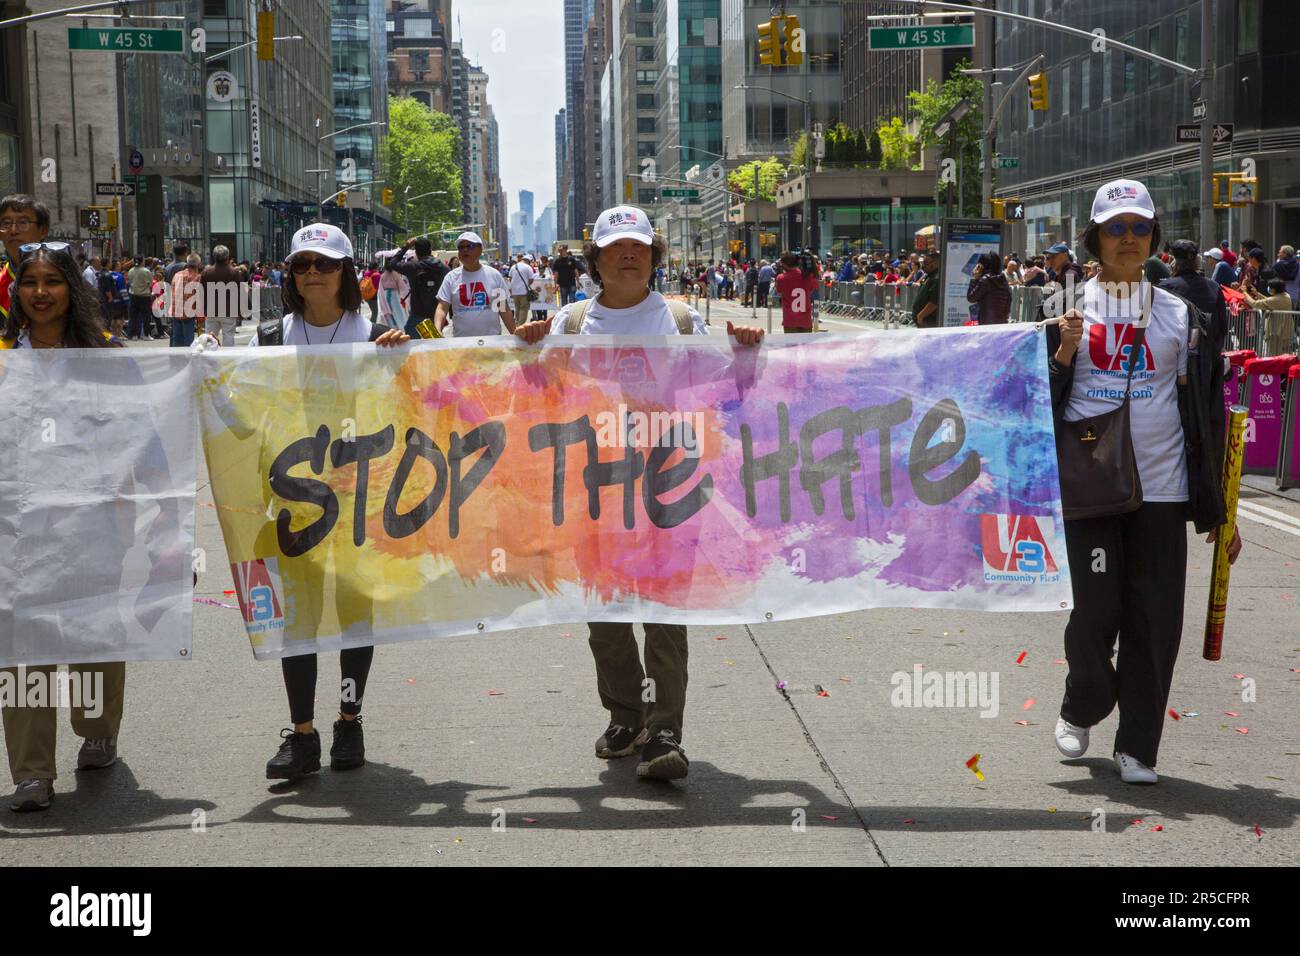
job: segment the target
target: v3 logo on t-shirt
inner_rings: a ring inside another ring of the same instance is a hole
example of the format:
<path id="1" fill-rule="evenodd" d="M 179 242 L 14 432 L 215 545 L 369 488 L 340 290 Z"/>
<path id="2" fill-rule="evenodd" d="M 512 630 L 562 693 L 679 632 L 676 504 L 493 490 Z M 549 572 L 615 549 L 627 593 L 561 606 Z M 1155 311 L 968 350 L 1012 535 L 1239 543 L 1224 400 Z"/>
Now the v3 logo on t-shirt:
<path id="1" fill-rule="evenodd" d="M 1116 371 L 1127 374 L 1137 327 L 1132 324 L 1122 324 L 1110 325 L 1102 323 L 1093 323 L 1089 330 L 1089 358 L 1096 369 L 1104 371 Z M 1133 371 L 1155 372 L 1155 364 L 1149 342 L 1144 340 L 1138 363 Z"/>
<path id="2" fill-rule="evenodd" d="M 475 309 L 484 309 L 488 307 L 488 294 L 485 284 L 481 282 L 476 281 L 462 284 L 459 288 L 459 299 L 462 306 Z"/>

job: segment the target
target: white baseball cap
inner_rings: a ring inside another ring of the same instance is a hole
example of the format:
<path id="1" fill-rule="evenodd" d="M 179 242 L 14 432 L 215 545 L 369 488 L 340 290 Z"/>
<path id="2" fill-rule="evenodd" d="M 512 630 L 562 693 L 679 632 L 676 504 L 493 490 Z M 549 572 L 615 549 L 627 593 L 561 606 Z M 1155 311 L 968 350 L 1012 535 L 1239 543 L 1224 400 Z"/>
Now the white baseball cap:
<path id="1" fill-rule="evenodd" d="M 313 223 L 297 231 L 293 237 L 287 262 L 300 252 L 314 252 L 331 259 L 354 258 L 353 246 L 347 235 L 338 227 L 325 223 Z"/>
<path id="2" fill-rule="evenodd" d="M 1133 180 L 1119 179 L 1108 183 L 1100 187 L 1095 196 L 1091 212 L 1091 221 L 1095 223 L 1103 223 L 1118 215 L 1125 214 L 1135 214 L 1148 219 L 1155 218 L 1155 209 L 1148 190 L 1142 183 Z"/>
<path id="3" fill-rule="evenodd" d="M 460 234 L 456 241 L 457 246 L 463 242 L 467 242 L 481 246 L 483 245 L 483 240 L 475 232 L 467 231 Z"/>
<path id="4" fill-rule="evenodd" d="M 604 210 L 596 219 L 592 240 L 598 248 L 604 248 L 616 241 L 627 238 L 634 239 L 646 245 L 652 245 L 654 240 L 654 232 L 646 213 L 640 208 L 623 205 Z"/>
<path id="5" fill-rule="evenodd" d="M 1212 247 L 1201 254 L 1205 257 L 1219 261 L 1223 260 L 1223 251 L 1217 247 Z"/>

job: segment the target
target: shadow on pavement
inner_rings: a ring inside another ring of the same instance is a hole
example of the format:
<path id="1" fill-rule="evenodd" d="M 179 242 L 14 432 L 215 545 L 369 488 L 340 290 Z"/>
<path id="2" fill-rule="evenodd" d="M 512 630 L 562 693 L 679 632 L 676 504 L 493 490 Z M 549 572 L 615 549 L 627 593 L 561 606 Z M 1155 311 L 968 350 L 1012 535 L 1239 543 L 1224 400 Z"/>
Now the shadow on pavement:
<path id="1" fill-rule="evenodd" d="M 796 806 L 804 810 L 808 825 L 836 823 L 855 827 L 859 824 L 850 809 L 804 781 L 752 779 L 726 772 L 707 762 L 693 762 L 688 780 L 670 783 L 639 780 L 635 775 L 636 760 L 606 761 L 595 785 L 539 788 L 519 793 L 506 793 L 513 788 L 452 781 L 428 784 L 408 770 L 377 763 L 347 774 L 323 772 L 291 785 L 275 785 L 272 797 L 234 822 L 356 824 L 375 826 L 490 826 L 497 808 L 507 811 L 507 826 L 580 830 L 688 828 L 723 826 L 790 826 Z M 605 805 L 610 800 L 638 802 L 642 806 L 624 807 Z M 555 801 L 570 801 L 574 806 L 556 811 Z M 757 798 L 766 798 L 767 806 L 747 806 Z M 536 822 L 519 823 L 525 815 Z M 774 805 L 772 797 L 786 798 Z"/>
<path id="2" fill-rule="evenodd" d="M 131 832 L 135 833 L 190 830 L 194 820 L 193 811 L 200 810 L 211 813 L 218 805 L 204 800 L 162 797 L 153 791 L 140 789 L 138 781 L 124 760 L 120 759 L 113 767 L 93 772 L 80 772 L 62 777 L 55 784 L 55 797 L 48 811 L 16 814 L 8 810 L 8 792 L 4 796 L 0 810 L 0 838 L 25 838 L 51 836 L 76 836 Z M 156 821 L 178 817 L 185 819 L 174 823 L 151 825 Z M 75 780 L 75 789 L 63 789 L 69 780 Z"/>

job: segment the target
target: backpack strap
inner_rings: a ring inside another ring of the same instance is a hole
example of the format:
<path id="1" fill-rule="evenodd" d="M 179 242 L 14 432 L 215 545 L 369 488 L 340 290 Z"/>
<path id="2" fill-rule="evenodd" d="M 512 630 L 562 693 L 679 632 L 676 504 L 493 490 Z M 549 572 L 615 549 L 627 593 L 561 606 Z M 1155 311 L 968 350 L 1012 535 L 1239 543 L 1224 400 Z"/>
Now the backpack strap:
<path id="1" fill-rule="evenodd" d="M 690 308 L 686 302 L 677 300 L 666 300 L 667 304 L 676 324 L 679 334 L 684 335 L 694 335 L 694 325 L 690 313 Z"/>
<path id="2" fill-rule="evenodd" d="M 586 299 L 572 302 L 568 307 L 568 314 L 564 330 L 565 334 L 576 334 L 580 332 L 583 320 L 587 311 L 594 299 Z"/>
<path id="3" fill-rule="evenodd" d="M 257 342 L 259 346 L 276 346 L 284 344 L 284 320 L 283 316 L 259 324 L 257 330 Z"/>

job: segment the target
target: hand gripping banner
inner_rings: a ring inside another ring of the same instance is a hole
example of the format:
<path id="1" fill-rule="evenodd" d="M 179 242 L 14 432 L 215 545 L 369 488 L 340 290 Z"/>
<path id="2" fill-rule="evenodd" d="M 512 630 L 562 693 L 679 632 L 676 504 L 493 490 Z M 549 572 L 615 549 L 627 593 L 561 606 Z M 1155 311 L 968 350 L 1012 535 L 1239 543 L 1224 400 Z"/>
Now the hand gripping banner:
<path id="1" fill-rule="evenodd" d="M 752 349 L 717 338 L 554 337 L 533 348 L 509 338 L 455 339 L 387 351 L 369 345 L 221 350 L 198 356 L 200 420 L 213 491 L 248 635 L 257 658 L 579 620 L 718 624 L 774 621 L 878 607 L 924 607 L 1004 611 L 1053 611 L 1071 607 L 1044 344 L 1032 324 L 997 328 L 770 340 Z"/>

